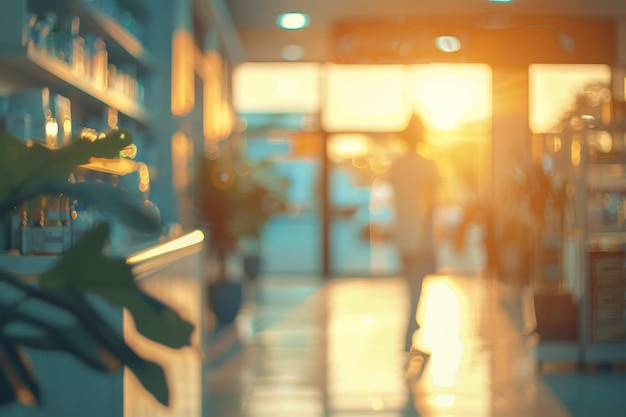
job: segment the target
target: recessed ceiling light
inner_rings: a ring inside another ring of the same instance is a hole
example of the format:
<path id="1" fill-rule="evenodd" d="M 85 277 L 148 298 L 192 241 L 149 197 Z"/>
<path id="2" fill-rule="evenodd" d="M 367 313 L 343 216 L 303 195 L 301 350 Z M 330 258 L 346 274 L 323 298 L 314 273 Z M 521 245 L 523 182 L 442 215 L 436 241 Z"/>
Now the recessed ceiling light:
<path id="1" fill-rule="evenodd" d="M 309 16 L 303 13 L 297 12 L 289 12 L 279 15 L 277 18 L 277 25 L 283 29 L 290 30 L 298 30 L 307 27 L 309 23 Z"/>
<path id="2" fill-rule="evenodd" d="M 301 59 L 304 55 L 304 49 L 302 46 L 293 44 L 295 45 L 291 45 L 285 46 L 282 50 L 282 56 L 285 60 L 292 61 L 296 61 Z"/>
<path id="3" fill-rule="evenodd" d="M 461 42 L 457 37 L 453 36 L 438 36 L 435 40 L 437 46 L 439 50 L 450 53 L 458 51 L 461 49 Z"/>

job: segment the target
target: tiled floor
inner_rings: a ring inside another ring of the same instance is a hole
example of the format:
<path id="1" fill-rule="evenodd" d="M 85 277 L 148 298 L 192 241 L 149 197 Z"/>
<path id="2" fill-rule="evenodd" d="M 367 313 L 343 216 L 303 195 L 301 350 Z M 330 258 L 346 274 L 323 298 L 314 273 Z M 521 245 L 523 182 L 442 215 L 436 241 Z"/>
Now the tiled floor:
<path id="1" fill-rule="evenodd" d="M 425 283 L 424 296 L 418 315 L 423 326 L 415 340 L 419 346 L 432 351 L 432 357 L 422 377 L 417 380 L 407 380 L 404 365 L 406 358 L 402 351 L 404 325 L 407 319 L 404 282 L 399 278 L 334 279 L 326 282 L 314 277 L 261 277 L 256 289 L 248 288 L 246 303 L 235 325 L 222 330 L 207 349 L 206 417 L 352 417 L 372 415 L 384 417 L 408 416 L 437 417 L 559 417 L 571 415 L 536 371 L 517 328 L 503 309 L 494 286 L 479 277 L 441 275 L 429 277 Z"/>

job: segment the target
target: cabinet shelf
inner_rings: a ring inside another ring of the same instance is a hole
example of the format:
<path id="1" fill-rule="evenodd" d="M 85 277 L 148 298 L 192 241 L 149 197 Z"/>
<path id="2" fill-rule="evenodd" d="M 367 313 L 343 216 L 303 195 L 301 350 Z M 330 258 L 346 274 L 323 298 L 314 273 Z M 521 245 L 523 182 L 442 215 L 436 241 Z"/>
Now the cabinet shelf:
<path id="1" fill-rule="evenodd" d="M 608 191 L 613 190 L 618 191 L 622 190 L 626 191 L 626 176 L 618 176 L 596 175 L 589 175 L 587 180 L 587 184 L 589 188 L 596 190 L 604 190 Z"/>
<path id="2" fill-rule="evenodd" d="M 588 344 L 586 351 L 586 359 L 591 362 L 609 362 L 626 361 L 626 343 L 599 343 L 593 342 Z"/>
<path id="3" fill-rule="evenodd" d="M 4 83 L 8 83 L 12 89 L 47 86 L 54 91 L 72 98 L 78 98 L 77 103 L 94 107 L 105 105 L 114 108 L 142 125 L 149 125 L 151 121 L 150 114 L 141 104 L 122 94 L 108 90 L 102 90 L 95 87 L 91 81 L 85 78 L 77 77 L 66 63 L 39 51 L 31 45 L 26 48 L 18 48 L 11 54 L 5 49 L 0 60 L 0 78 Z"/>
<path id="4" fill-rule="evenodd" d="M 594 231 L 588 233 L 588 242 L 587 244 L 590 249 L 597 250 L 604 250 L 608 251 L 619 250 L 624 246 L 626 246 L 626 231 Z"/>
<path id="5" fill-rule="evenodd" d="M 580 364 L 598 364 L 626 361 L 626 304 L 623 299 L 626 289 L 624 255 L 626 248 L 626 225 L 623 221 L 624 199 L 626 195 L 626 135 L 626 126 L 621 117 L 614 122 L 592 126 L 586 125 L 584 129 L 556 134 L 541 134 L 536 137 L 534 146 L 541 158 L 551 158 L 553 169 L 551 174 L 567 183 L 570 208 L 566 219 L 563 237 L 566 249 L 561 259 L 564 276 L 564 285 L 577 302 L 579 341 L 567 344 L 540 341 L 535 349 L 537 361 L 576 361 Z M 610 152 L 605 150 L 607 135 L 597 135 L 601 131 L 610 132 Z"/>

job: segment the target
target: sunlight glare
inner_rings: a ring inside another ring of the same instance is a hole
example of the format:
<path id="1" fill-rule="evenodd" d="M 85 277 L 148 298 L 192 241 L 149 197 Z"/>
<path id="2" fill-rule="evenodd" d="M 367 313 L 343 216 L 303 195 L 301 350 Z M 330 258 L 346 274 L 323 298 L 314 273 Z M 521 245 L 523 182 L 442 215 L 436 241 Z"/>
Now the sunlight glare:
<path id="1" fill-rule="evenodd" d="M 447 343 L 451 336 L 456 337 L 460 336 L 461 322 L 461 303 L 458 295 L 448 282 L 435 282 L 430 286 L 428 296 L 424 301 L 424 321 L 435 324 L 437 326 L 429 326 L 425 329 L 425 337 L 429 336 L 429 338 L 432 342 L 443 340 Z"/>
<path id="2" fill-rule="evenodd" d="M 373 324 L 374 320 L 372 316 L 373 315 L 364 315 L 361 321 L 364 326 L 369 326 Z"/>
<path id="3" fill-rule="evenodd" d="M 426 115 L 425 119 L 437 129 L 444 130 L 450 130 L 464 122 L 475 120 L 487 120 L 491 113 L 491 74 L 488 67 L 481 65 L 437 64 L 439 65 L 419 65 L 413 66 L 415 103 L 417 113 Z"/>
<path id="4" fill-rule="evenodd" d="M 433 402 L 436 406 L 441 407 L 451 407 L 455 404 L 456 400 L 456 399 L 455 395 L 449 394 L 439 394 L 441 395 L 436 395 L 433 400 Z"/>
<path id="5" fill-rule="evenodd" d="M 323 105 L 325 111 L 322 116 L 322 124 L 325 130 L 332 132 L 347 131 L 392 131 L 397 129 L 405 123 L 410 105 L 409 97 L 406 90 L 406 67 L 399 65 L 327 65 L 326 70 L 327 82 L 325 88 L 325 95 L 326 101 Z"/>
<path id="6" fill-rule="evenodd" d="M 369 140 L 366 135 L 358 134 L 343 134 L 339 135 L 332 135 L 328 141 L 328 153 L 329 157 L 332 161 L 339 162 L 343 160 L 347 160 L 354 159 L 355 156 L 362 156 L 370 149 Z"/>
<path id="7" fill-rule="evenodd" d="M 233 72 L 233 104 L 236 110 L 241 113 L 250 112 L 265 113 L 300 112 L 305 114 L 318 112 L 320 108 L 319 65 L 312 63 L 247 63 L 238 65 Z"/>
<path id="8" fill-rule="evenodd" d="M 609 84 L 611 79 L 611 70 L 609 66 L 596 64 L 585 65 L 575 64 L 534 64 L 529 66 L 529 122 L 532 133 L 543 133 L 552 131 L 559 120 L 570 108 L 576 96 L 585 86 L 595 83 Z"/>

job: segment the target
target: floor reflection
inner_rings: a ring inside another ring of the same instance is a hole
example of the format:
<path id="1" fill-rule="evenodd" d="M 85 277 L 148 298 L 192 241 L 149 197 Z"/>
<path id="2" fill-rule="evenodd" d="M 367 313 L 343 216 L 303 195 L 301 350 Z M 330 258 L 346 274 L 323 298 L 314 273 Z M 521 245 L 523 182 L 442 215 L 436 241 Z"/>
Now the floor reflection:
<path id="1" fill-rule="evenodd" d="M 420 379 L 406 379 L 407 358 L 403 351 L 406 308 L 403 280 L 393 278 L 339 279 L 327 281 L 311 278 L 265 277 L 245 306 L 236 324 L 227 335 L 238 334 L 239 349 L 228 362 L 207 370 L 206 389 L 207 416 L 231 417 L 294 416 L 354 417 L 374 414 L 381 417 L 418 416 L 428 417 L 479 416 L 543 416 L 560 417 L 568 414 L 542 385 L 528 364 L 528 356 L 516 331 L 504 313 L 491 287 L 479 277 L 467 277 L 442 275 L 429 277 L 425 282 L 422 302 L 417 315 L 423 328 L 415 335 L 415 345 L 433 353 Z M 224 350 L 225 339 L 220 346 L 216 340 L 211 344 Z"/>

